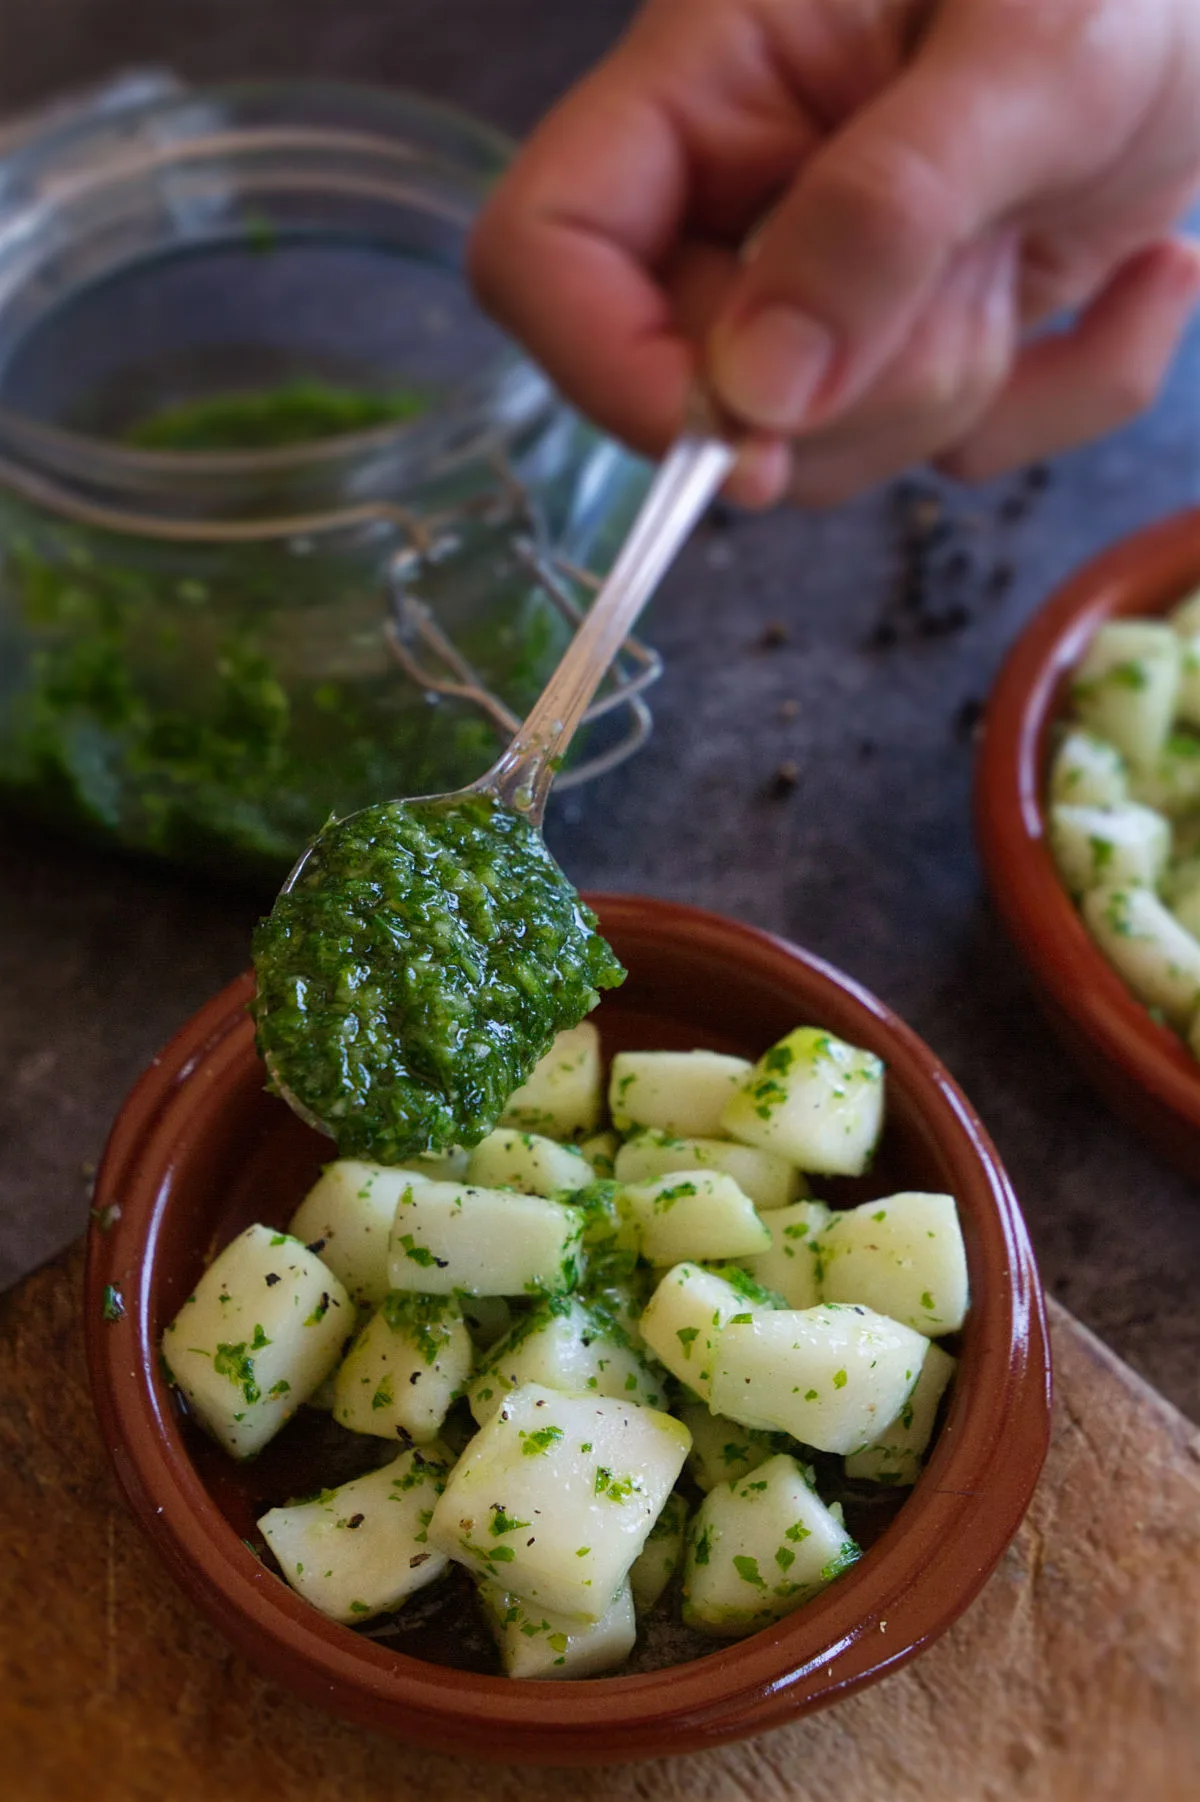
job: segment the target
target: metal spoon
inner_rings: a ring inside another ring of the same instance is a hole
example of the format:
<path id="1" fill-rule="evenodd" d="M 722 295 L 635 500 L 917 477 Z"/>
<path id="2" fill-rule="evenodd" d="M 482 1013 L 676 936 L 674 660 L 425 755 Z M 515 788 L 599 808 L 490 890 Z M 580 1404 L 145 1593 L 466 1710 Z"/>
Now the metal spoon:
<path id="1" fill-rule="evenodd" d="M 696 394 L 683 430 L 660 466 L 607 579 L 543 691 L 506 750 L 483 776 L 468 787 L 442 795 L 413 798 L 425 804 L 482 795 L 525 817 L 535 828 L 540 828 L 554 776 L 588 706 L 635 621 L 734 464 L 737 449 L 719 430 L 708 402 Z M 268 1067 L 275 1089 L 307 1124 L 325 1133 L 330 1130 L 287 1088 L 269 1056 Z M 287 895 L 299 879 L 315 846 L 310 845 L 294 866 L 280 893 Z"/>

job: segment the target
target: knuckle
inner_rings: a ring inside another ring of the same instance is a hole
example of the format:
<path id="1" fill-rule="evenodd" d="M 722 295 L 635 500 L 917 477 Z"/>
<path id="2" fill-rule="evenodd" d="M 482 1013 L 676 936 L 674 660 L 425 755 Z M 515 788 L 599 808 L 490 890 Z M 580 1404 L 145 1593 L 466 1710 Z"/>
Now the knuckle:
<path id="1" fill-rule="evenodd" d="M 948 174 L 914 145 L 895 139 L 870 139 L 831 159 L 822 177 L 826 204 L 847 235 L 869 242 L 886 267 L 902 269 L 913 260 L 958 242 L 962 223 Z"/>

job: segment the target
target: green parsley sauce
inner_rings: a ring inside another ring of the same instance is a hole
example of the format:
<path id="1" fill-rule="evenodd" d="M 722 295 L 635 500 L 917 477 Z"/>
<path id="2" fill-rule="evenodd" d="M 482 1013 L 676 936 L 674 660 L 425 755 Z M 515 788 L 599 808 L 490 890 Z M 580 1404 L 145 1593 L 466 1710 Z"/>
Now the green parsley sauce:
<path id="1" fill-rule="evenodd" d="M 414 392 L 399 390 L 381 396 L 312 379 L 298 378 L 263 390 L 218 394 L 165 408 L 138 421 L 123 434 L 125 443 L 140 449 L 182 453 L 270 450 L 295 446 L 411 420 L 427 409 L 428 401 Z"/>
<path id="2" fill-rule="evenodd" d="M 493 1127 L 510 1096 L 563 1028 L 576 1024 L 625 973 L 597 929 L 597 923 L 526 818 L 483 796 L 382 804 L 331 824 L 319 835 L 298 879 L 256 929 L 253 954 L 259 987 L 255 1007 L 259 1047 L 281 1084 L 331 1131 L 341 1153 L 392 1165 L 419 1151 L 475 1144 Z"/>

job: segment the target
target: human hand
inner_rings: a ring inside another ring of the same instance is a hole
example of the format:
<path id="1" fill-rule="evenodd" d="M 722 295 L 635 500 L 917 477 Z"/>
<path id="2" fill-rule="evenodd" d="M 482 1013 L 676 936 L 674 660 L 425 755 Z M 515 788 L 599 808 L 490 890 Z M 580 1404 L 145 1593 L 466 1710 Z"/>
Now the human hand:
<path id="1" fill-rule="evenodd" d="M 1109 432 L 1154 399 L 1200 291 L 1200 250 L 1170 232 L 1200 181 L 1200 6 L 1189 0 L 712 0 L 651 0 L 623 40 L 537 129 L 484 212 L 472 243 L 471 272 L 484 303 L 528 347 L 577 405 L 640 450 L 660 454 L 677 428 L 697 372 L 748 434 L 730 492 L 753 505 L 781 496 L 827 504 L 926 460 L 972 480 Z M 1069 330 L 1036 331 L 1069 309 Z"/>

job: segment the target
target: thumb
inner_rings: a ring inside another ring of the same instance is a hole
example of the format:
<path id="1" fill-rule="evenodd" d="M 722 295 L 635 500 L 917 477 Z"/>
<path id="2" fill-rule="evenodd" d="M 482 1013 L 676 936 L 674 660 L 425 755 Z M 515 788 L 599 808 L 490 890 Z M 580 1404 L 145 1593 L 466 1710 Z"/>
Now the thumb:
<path id="1" fill-rule="evenodd" d="M 1077 162 L 1061 59 L 1029 56 L 1020 44 L 996 44 L 978 22 L 988 9 L 949 10 L 912 63 L 887 90 L 821 146 L 756 235 L 747 262 L 709 336 L 709 378 L 716 394 L 736 416 L 767 432 L 790 433 L 830 420 L 860 395 L 906 339 L 958 252 L 1054 178 L 1075 174 L 1063 161 Z M 1054 68 L 1056 96 L 1047 80 L 1046 62 Z"/>

